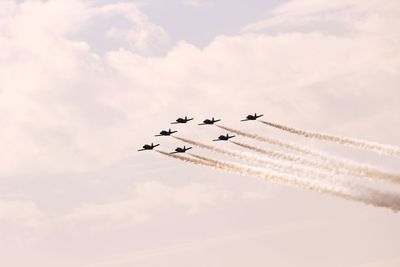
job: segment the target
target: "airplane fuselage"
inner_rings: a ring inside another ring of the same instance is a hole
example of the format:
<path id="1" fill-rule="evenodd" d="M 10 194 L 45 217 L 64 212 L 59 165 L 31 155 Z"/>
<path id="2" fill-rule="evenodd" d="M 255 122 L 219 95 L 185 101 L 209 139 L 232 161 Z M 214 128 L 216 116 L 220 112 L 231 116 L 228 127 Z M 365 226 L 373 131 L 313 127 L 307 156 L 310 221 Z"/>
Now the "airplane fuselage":
<path id="1" fill-rule="evenodd" d="M 163 130 L 164 131 L 161 131 L 159 135 L 154 135 L 157 136 L 170 136 L 172 134 L 178 132 L 176 131 L 170 131 L 172 130 L 167 131 Z"/>
<path id="2" fill-rule="evenodd" d="M 199 124 L 200 125 L 211 125 L 219 121 L 220 121 L 220 119 L 216 120 L 213 118 L 212 120 L 208 119 L 204 120 L 203 123 Z"/>
<path id="3" fill-rule="evenodd" d="M 255 114 L 253 115 L 249 115 L 245 118 L 247 119 L 241 120 L 242 121 L 254 120 L 258 119 L 258 118 L 263 116 L 264 115 L 259 115 Z"/>
<path id="4" fill-rule="evenodd" d="M 160 145 L 161 144 L 152 145 L 154 144 L 148 145 L 146 144 L 142 147 L 143 148 L 137 151 L 152 150 L 156 147 Z"/>
<path id="5" fill-rule="evenodd" d="M 188 150 L 192 149 L 192 147 L 187 147 L 189 148 L 183 147 L 184 148 L 178 147 L 174 150 L 176 151 L 171 153 L 171 154 L 180 153 L 184 153 Z"/>
<path id="6" fill-rule="evenodd" d="M 185 117 L 186 118 L 179 118 L 174 122 L 170 123 L 173 124 L 178 124 L 183 123 L 181 124 L 186 123 L 189 121 L 193 120 L 193 118 L 189 118 Z"/>
<path id="7" fill-rule="evenodd" d="M 236 137 L 234 136 L 229 136 L 228 134 L 226 135 L 221 135 L 218 137 L 219 138 L 212 141 L 226 141 L 230 139 L 231 138 Z"/>

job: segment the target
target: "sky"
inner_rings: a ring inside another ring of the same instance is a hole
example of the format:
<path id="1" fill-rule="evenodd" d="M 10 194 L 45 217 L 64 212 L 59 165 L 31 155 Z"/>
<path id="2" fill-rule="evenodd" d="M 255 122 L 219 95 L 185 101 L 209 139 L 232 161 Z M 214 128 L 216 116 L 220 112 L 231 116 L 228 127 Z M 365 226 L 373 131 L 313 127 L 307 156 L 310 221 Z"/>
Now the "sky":
<path id="1" fill-rule="evenodd" d="M 179 161 L 151 152 L 136 152 L 144 143 L 161 142 L 160 149 L 170 151 L 182 143 L 170 138 L 158 139 L 153 136 L 163 129 L 174 128 L 183 136 L 206 143 L 224 132 L 215 127 L 200 127 L 196 124 L 209 117 L 221 118 L 224 125 L 265 136 L 276 137 L 400 174 L 399 159 L 294 136 L 256 123 L 240 123 L 240 119 L 251 113 L 263 113 L 265 119 L 299 128 L 364 139 L 399 146 L 400 126 L 400 3 L 396 0 L 298 0 L 286 1 L 170 0 L 127 1 L 119 0 L 0 0 L 0 127 L 0 265 L 12 267 L 33 266 L 121 267 L 132 266 L 275 266 L 279 267 L 298 266 L 392 267 L 400 265 L 400 215 L 393 211 L 247 176 L 241 176 Z M 170 122 L 184 115 L 196 118 L 191 124 L 171 127 Z M 193 152 L 212 157 L 223 157 L 194 148 Z M 232 144 L 219 143 L 221 147 L 238 149 Z"/>

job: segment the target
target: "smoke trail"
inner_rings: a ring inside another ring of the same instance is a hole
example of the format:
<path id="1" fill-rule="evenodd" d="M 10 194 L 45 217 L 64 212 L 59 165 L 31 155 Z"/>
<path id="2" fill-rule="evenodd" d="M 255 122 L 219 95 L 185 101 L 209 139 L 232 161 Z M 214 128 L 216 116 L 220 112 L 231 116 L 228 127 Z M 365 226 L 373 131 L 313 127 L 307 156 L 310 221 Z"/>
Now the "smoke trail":
<path id="1" fill-rule="evenodd" d="M 218 127 L 227 131 L 235 133 L 244 137 L 245 137 L 253 139 L 273 145 L 285 148 L 289 150 L 311 155 L 315 155 L 313 154 L 316 153 L 311 150 L 297 145 L 271 138 L 268 138 L 254 134 L 244 132 L 224 126 L 219 125 L 215 125 Z"/>
<path id="2" fill-rule="evenodd" d="M 276 170 L 286 172 L 286 171 L 291 172 L 297 175 L 302 175 L 311 176 L 315 178 L 334 179 L 333 175 L 328 175 L 317 170 L 312 170 L 301 167 L 293 166 L 292 164 L 288 164 L 284 162 L 280 162 L 270 159 L 260 158 L 256 156 L 252 155 L 245 154 L 238 152 L 220 148 L 208 145 L 191 140 L 185 138 L 174 136 L 176 139 L 208 150 L 219 153 L 239 159 L 247 162 L 258 163 L 263 164 L 268 167 Z M 199 158 L 199 156 L 196 157 Z"/>
<path id="3" fill-rule="evenodd" d="M 302 157 L 304 156 L 295 155 L 269 150 L 263 149 L 238 142 L 234 141 L 230 141 L 237 145 L 273 158 L 286 160 L 294 162 L 308 166 L 325 170 L 337 175 L 341 174 L 367 178 L 371 179 L 373 178 L 396 183 L 400 183 L 400 176 L 388 173 L 375 169 L 371 168 L 371 167 L 349 162 L 316 152 L 315 152 L 318 156 L 319 160 L 315 160 Z"/>
<path id="4" fill-rule="evenodd" d="M 302 156 L 271 150 L 262 149 L 257 147 L 252 146 L 242 143 L 234 141 L 230 141 L 234 144 L 253 151 L 258 152 L 272 158 L 295 162 L 296 163 L 316 168 L 320 168 L 331 172 L 334 172 L 336 169 L 312 159 L 308 159 Z"/>
<path id="5" fill-rule="evenodd" d="M 351 147 L 368 150 L 382 154 L 390 155 L 391 156 L 400 157 L 400 148 L 398 147 L 381 144 L 362 140 L 349 138 L 345 137 L 341 137 L 325 134 L 305 131 L 273 123 L 265 121 L 259 121 L 262 123 L 284 131 L 303 136 L 307 138 L 319 139 L 320 140 L 330 141 L 339 144 Z"/>
<path id="6" fill-rule="evenodd" d="M 227 172 L 243 175 L 247 175 L 261 178 L 278 183 L 284 184 L 288 184 L 302 188 L 316 191 L 323 193 L 332 195 L 350 200 L 358 201 L 378 207 L 385 207 L 390 209 L 395 212 L 400 211 L 400 196 L 387 194 L 371 189 L 365 189 L 365 191 L 354 191 L 341 187 L 318 183 L 317 181 L 306 180 L 296 176 L 289 175 L 273 172 L 267 172 L 263 169 L 245 166 L 233 163 L 221 161 L 199 156 L 202 160 L 191 159 L 183 156 L 173 155 L 160 151 L 156 151 L 167 156 L 175 158 L 183 161 L 215 168 L 223 170 Z"/>
<path id="7" fill-rule="evenodd" d="M 213 167 L 214 163 L 213 165 L 209 160 L 195 159 L 183 156 L 172 154 L 162 151 L 158 150 L 154 150 L 157 152 L 163 155 L 177 159 L 187 162 L 192 163 L 198 165 L 208 166 Z"/>

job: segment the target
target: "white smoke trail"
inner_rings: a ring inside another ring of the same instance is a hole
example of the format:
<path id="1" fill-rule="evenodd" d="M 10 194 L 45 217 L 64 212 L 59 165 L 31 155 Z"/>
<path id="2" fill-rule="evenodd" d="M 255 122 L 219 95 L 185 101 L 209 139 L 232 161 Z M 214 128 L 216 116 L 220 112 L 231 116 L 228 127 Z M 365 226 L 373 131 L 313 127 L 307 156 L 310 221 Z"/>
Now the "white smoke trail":
<path id="1" fill-rule="evenodd" d="M 272 158 L 290 161 L 315 168 L 318 168 L 326 170 L 330 172 L 336 172 L 335 168 L 333 168 L 314 159 L 305 158 L 304 156 L 296 155 L 277 151 L 258 148 L 250 145 L 235 141 L 229 141 L 232 143 L 241 147 L 246 148 L 252 151 L 260 153 Z"/>
<path id="2" fill-rule="evenodd" d="M 237 145 L 273 158 L 281 159 L 294 162 L 308 166 L 325 170 L 337 175 L 348 175 L 367 178 L 372 179 L 377 179 L 395 183 L 400 183 L 400 176 L 384 172 L 367 166 L 354 163 L 340 159 L 320 153 L 316 152 L 314 153 L 318 156 L 319 160 L 311 159 L 299 155 L 295 155 L 269 150 L 263 149 L 238 142 L 234 141 L 230 141 Z"/>
<path id="3" fill-rule="evenodd" d="M 340 137 L 321 133 L 305 131 L 274 123 L 265 121 L 259 121 L 262 123 L 281 130 L 306 137 L 306 138 L 310 138 L 328 141 L 347 146 L 362 149 L 369 150 L 380 154 L 384 154 L 397 157 L 400 157 L 400 147 L 393 146 L 377 143 L 356 139 L 345 137 Z"/>
<path id="4" fill-rule="evenodd" d="M 266 143 L 284 148 L 292 151 L 299 152 L 305 154 L 314 155 L 315 152 L 307 148 L 290 143 L 279 140 L 278 139 L 268 138 L 254 134 L 244 132 L 224 126 L 219 125 L 215 125 L 218 127 L 225 130 L 242 136 L 245 137 L 253 139 Z"/>
<path id="5" fill-rule="evenodd" d="M 179 140 L 214 152 L 219 153 L 242 160 L 247 162 L 264 164 L 262 165 L 279 171 L 286 172 L 291 172 L 297 175 L 301 175 L 310 176 L 315 178 L 330 179 L 335 179 L 335 177 L 331 175 L 328 175 L 317 170 L 312 170 L 302 167 L 291 164 L 270 159 L 262 158 L 258 157 L 254 155 L 245 154 L 241 152 L 233 151 L 212 146 L 204 144 L 199 142 L 176 136 L 173 137 Z"/>
<path id="6" fill-rule="evenodd" d="M 347 189 L 348 188 L 319 183 L 320 182 L 314 180 L 310 181 L 296 176 L 284 174 L 268 171 L 258 168 L 240 165 L 238 164 L 216 160 L 204 157 L 198 157 L 203 159 L 197 160 L 183 156 L 173 155 L 160 151 L 157 152 L 183 161 L 215 168 L 223 170 L 227 172 L 243 175 L 247 175 L 267 179 L 265 180 L 283 184 L 288 184 L 302 188 L 316 191 L 323 193 L 332 195 L 350 200 L 358 201 L 378 207 L 383 207 L 388 208 L 395 212 L 400 211 L 400 197 L 396 195 L 392 195 L 370 189 L 360 190 L 356 191 Z"/>
<path id="7" fill-rule="evenodd" d="M 195 159 L 187 157 L 174 154 L 172 154 L 162 151 L 158 150 L 154 150 L 157 152 L 166 156 L 178 159 L 186 162 L 193 163 L 193 164 L 207 166 L 214 167 L 214 164 L 209 161 L 210 160 Z"/>

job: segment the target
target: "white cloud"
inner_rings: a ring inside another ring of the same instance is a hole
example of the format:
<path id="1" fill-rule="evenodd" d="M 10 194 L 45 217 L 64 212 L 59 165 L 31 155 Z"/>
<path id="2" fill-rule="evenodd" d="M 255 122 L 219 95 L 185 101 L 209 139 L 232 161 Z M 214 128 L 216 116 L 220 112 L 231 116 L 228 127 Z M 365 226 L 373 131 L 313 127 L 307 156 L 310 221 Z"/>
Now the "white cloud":
<path id="1" fill-rule="evenodd" d="M 117 4 L 102 6 L 89 6 L 80 1 L 57 0 L 48 2 L 30 1 L 8 7 L 7 17 L 1 21 L 0 48 L 2 52 L 0 67 L 0 119 L 2 127 L 0 142 L 1 175 L 38 172 L 57 172 L 95 169 L 111 163 L 128 155 L 132 147 L 150 141 L 153 133 L 176 116 L 186 112 L 201 117 L 215 114 L 236 117 L 251 110 L 268 111 L 269 118 L 329 130 L 331 127 L 343 135 L 362 128 L 361 137 L 390 142 L 396 139 L 399 129 L 393 129 L 392 125 L 400 121 L 398 110 L 398 91 L 400 62 L 398 27 L 399 4 L 395 1 L 387 1 L 384 6 L 376 2 L 352 1 L 350 7 L 342 2 L 324 5 L 309 1 L 291 2 L 276 10 L 277 18 L 271 18 L 263 28 L 278 24 L 280 35 L 253 32 L 234 36 L 219 36 L 203 50 L 183 41 L 179 42 L 163 57 L 152 57 L 137 53 L 159 36 L 163 39 L 165 34 L 162 28 L 152 23 L 131 4 Z M 103 34 L 118 38 L 124 35 L 131 48 L 110 49 L 104 56 L 93 53 L 90 43 L 70 37 L 71 33 L 80 31 L 90 17 L 121 14 L 136 24 L 132 29 L 111 27 Z M 318 25 L 328 17 L 348 31 L 344 34 L 337 34 L 336 26 L 325 30 L 300 30 L 294 25 Z M 229 101 L 220 101 L 229 97 Z"/>
<path id="2" fill-rule="evenodd" d="M 198 184 L 192 184 L 181 186 L 171 186 L 158 182 L 153 181 L 143 183 L 136 186 L 130 196 L 124 200 L 97 204 L 86 204 L 79 208 L 60 218 L 60 221 L 67 226 L 91 222 L 95 229 L 89 230 L 98 230 L 108 226 L 116 227 L 117 226 L 124 227 L 146 222 L 151 217 L 159 211 L 163 209 L 167 209 L 171 211 L 173 207 L 183 208 L 186 214 L 191 215 L 195 214 L 204 209 L 209 208 L 231 199 L 234 196 L 226 190 Z"/>
<path id="3" fill-rule="evenodd" d="M 198 7 L 209 6 L 213 4 L 209 1 L 205 0 L 185 0 L 181 2 L 183 3 L 183 4 L 191 6 L 198 8 Z"/>
<path id="4" fill-rule="evenodd" d="M 99 231 L 110 227 L 114 229 L 119 228 L 130 227 L 147 222 L 166 210 L 170 212 L 176 209 L 182 214 L 191 216 L 225 202 L 231 201 L 235 196 L 232 192 L 214 186 L 191 183 L 186 185 L 174 186 L 155 181 L 150 181 L 137 184 L 132 188 L 131 193 L 123 196 L 122 199 L 115 199 L 102 203 L 83 203 L 71 210 L 61 212 L 53 212 L 42 210 L 33 201 L 11 200 L 0 200 L 0 225 L 5 224 L 9 227 L 13 227 L 22 231 L 23 229 L 34 230 L 33 235 L 51 233 L 55 231 L 70 229 L 69 232 L 83 231 Z M 8 228 L 3 228 L 0 232 L 0 234 L 6 234 Z"/>
<path id="5" fill-rule="evenodd" d="M 121 2 L 109 5 L 89 5 L 87 1 L 54 0 L 50 1 L 0 1 L 0 162 L 0 177 L 26 174 L 72 172 L 98 169 L 125 158 L 144 142 L 154 141 L 152 135 L 178 116 L 192 115 L 199 119 L 210 115 L 220 116 L 226 121 L 236 121 L 248 112 L 264 112 L 266 118 L 302 127 L 307 127 L 396 144 L 400 133 L 399 90 L 400 79 L 399 26 L 400 3 L 396 0 L 379 1 L 329 1 L 299 0 L 285 4 L 272 13 L 274 17 L 246 26 L 241 34 L 216 37 L 204 50 L 183 40 L 175 44 L 165 56 L 157 56 L 168 40 L 168 34 L 132 4 Z M 164 212 L 176 212 L 184 216 L 199 215 L 206 209 L 237 199 L 242 201 L 230 208 L 258 207 L 256 202 L 245 200 L 262 200 L 270 196 L 257 191 L 234 194 L 222 188 L 197 184 L 173 185 L 156 182 L 146 182 L 135 187 L 130 194 L 114 197 L 117 189 L 109 187 L 112 197 L 100 197 L 95 201 L 84 201 L 64 210 L 49 212 L 33 200 L 18 200 L 19 192 L 0 202 L 0 219 L 3 249 L 15 252 L 8 255 L 8 262 L 14 263 L 23 250 L 47 257 L 50 252 L 71 251 L 65 247 L 84 251 L 85 256 L 66 254 L 59 256 L 65 266 L 99 260 L 102 249 L 107 252 L 105 258 L 118 254 L 121 248 L 105 244 L 89 247 L 99 240 L 103 242 L 113 235 L 117 241 L 126 241 L 124 235 L 126 229 L 142 226 L 155 221 Z M 213 134 L 213 130 L 187 125 L 184 135 L 207 139 Z M 43 236 L 42 240 L 29 247 L 10 246 L 10 240 Z M 88 232 L 102 230 L 110 236 L 85 241 Z M 281 206 L 290 201 L 284 199 L 264 216 L 282 215 Z M 40 266 L 53 266 L 52 258 L 38 260 Z M 214 216 L 223 223 L 230 220 L 231 214 Z M 134 245 L 120 242 L 125 249 L 135 251 Z M 232 231 L 249 226 L 242 220 Z M 74 230 L 79 234 L 76 240 L 68 239 Z M 245 125 L 261 132 L 260 126 Z M 49 189 L 38 184 L 36 191 Z M 27 255 L 25 261 L 38 258 Z M 71 195 L 69 199 L 77 201 L 78 197 Z M 195 223 L 187 229 L 198 229 Z M 153 228 L 162 229 L 161 222 Z M 349 229 L 346 221 L 342 229 Z M 149 247 L 160 245 L 154 241 Z"/>
<path id="6" fill-rule="evenodd" d="M 39 208 L 32 201 L 12 200 L 0 200 L 0 223 L 5 222 L 12 224 L 16 224 L 21 225 L 28 228 L 35 228 L 40 226 L 43 215 Z"/>

